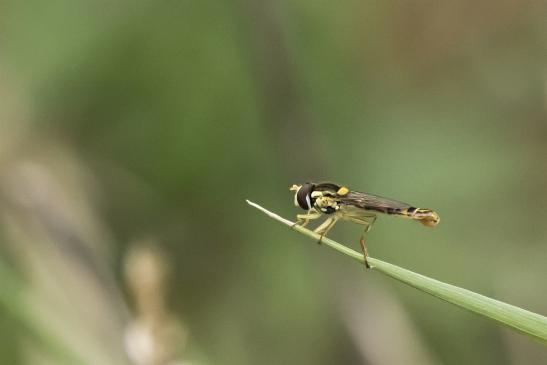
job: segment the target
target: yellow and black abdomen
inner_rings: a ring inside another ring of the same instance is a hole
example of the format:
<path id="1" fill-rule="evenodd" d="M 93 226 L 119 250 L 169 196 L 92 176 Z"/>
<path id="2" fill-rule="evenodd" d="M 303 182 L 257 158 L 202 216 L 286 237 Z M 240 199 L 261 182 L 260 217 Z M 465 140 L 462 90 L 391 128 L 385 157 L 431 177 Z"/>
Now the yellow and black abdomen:
<path id="1" fill-rule="evenodd" d="M 431 227 L 435 226 L 439 223 L 440 219 L 439 215 L 434 211 L 430 209 L 425 208 L 421 208 L 410 207 L 402 210 L 394 214 L 399 214 L 414 220 L 418 221 L 425 226 Z"/>
<path id="2" fill-rule="evenodd" d="M 426 226 L 432 227 L 438 224 L 440 220 L 439 214 L 430 209 L 413 207 L 412 205 L 396 200 L 375 195 L 356 191 L 350 191 L 346 189 L 345 194 L 340 194 L 340 190 L 344 188 L 340 188 L 336 198 L 342 206 L 350 206 L 367 211 L 381 213 L 409 218 L 417 221 Z"/>

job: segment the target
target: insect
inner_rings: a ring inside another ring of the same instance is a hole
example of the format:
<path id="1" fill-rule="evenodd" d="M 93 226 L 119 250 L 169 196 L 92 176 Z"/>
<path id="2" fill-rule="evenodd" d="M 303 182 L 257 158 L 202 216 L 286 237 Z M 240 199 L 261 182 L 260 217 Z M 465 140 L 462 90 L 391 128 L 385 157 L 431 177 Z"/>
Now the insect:
<path id="1" fill-rule="evenodd" d="M 339 220 L 346 220 L 365 226 L 364 230 L 360 238 L 360 245 L 364 255 L 366 268 L 370 268 L 367 258 L 368 254 L 365 242 L 365 235 L 372 227 L 379 213 L 398 216 L 416 220 L 425 226 L 432 227 L 438 224 L 440 220 L 439 215 L 431 209 L 419 208 L 414 207 L 409 204 L 375 195 L 351 190 L 347 187 L 331 183 L 314 183 L 308 182 L 301 185 L 294 185 L 289 189 L 295 192 L 294 199 L 295 205 L 307 211 L 307 214 L 297 214 L 297 220 L 295 225 L 306 226 L 310 221 L 326 215 L 327 219 L 314 230 L 320 237 L 319 242 Z"/>

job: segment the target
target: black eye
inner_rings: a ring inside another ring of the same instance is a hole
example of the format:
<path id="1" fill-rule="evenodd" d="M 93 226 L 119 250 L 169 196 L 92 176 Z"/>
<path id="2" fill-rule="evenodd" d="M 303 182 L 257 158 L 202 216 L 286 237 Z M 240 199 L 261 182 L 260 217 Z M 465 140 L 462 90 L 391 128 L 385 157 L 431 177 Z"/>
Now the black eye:
<path id="1" fill-rule="evenodd" d="M 312 208 L 311 203 L 311 199 L 310 195 L 313 190 L 313 184 L 307 183 L 306 183 L 298 190 L 297 195 L 297 201 L 300 207 L 305 210 L 309 210 Z"/>

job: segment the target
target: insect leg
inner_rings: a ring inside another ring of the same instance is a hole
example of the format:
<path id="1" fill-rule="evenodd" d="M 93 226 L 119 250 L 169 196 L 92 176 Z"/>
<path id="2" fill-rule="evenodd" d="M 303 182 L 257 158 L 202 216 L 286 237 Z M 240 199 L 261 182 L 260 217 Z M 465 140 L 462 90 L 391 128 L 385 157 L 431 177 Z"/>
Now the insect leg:
<path id="1" fill-rule="evenodd" d="M 369 232 L 372 228 L 372 226 L 375 222 L 377 218 L 377 216 L 375 215 L 373 216 L 372 216 L 370 220 L 368 225 L 365 230 L 365 233 Z"/>
<path id="2" fill-rule="evenodd" d="M 321 217 L 322 213 L 315 211 L 311 210 L 306 214 L 297 214 L 297 220 L 293 225 L 291 228 L 297 225 L 304 227 L 308 224 L 310 220 L 317 219 Z"/>
<path id="3" fill-rule="evenodd" d="M 360 244 L 364 257 L 364 263 L 366 268 L 369 269 L 371 268 L 370 264 L 368 262 L 368 257 L 369 257 L 365 242 L 365 233 L 363 233 L 360 238 Z"/>
<path id="4" fill-rule="evenodd" d="M 330 217 L 326 219 L 323 223 L 314 230 L 314 232 L 320 234 L 320 238 L 317 244 L 321 244 L 323 238 L 339 219 L 339 217 L 335 216 L 334 217 Z"/>
<path id="5" fill-rule="evenodd" d="M 361 224 L 365 226 L 365 228 L 360 238 L 360 244 L 362 251 L 364 255 L 365 264 L 366 268 L 370 268 L 370 266 L 367 259 L 369 255 L 368 256 L 368 251 L 366 247 L 366 234 L 371 230 L 372 226 L 376 220 L 376 215 L 372 215 L 368 216 L 352 216 L 346 217 L 346 219 L 356 223 Z"/>

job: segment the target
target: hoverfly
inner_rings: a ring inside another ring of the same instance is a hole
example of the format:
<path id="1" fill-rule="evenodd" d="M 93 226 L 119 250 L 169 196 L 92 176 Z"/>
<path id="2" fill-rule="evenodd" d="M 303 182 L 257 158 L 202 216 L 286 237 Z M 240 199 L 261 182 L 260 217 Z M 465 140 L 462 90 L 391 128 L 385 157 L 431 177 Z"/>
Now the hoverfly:
<path id="1" fill-rule="evenodd" d="M 332 183 L 307 183 L 300 185 L 293 185 L 290 190 L 295 191 L 294 200 L 295 205 L 307 211 L 307 214 L 297 214 L 297 220 L 295 225 L 306 226 L 310 220 L 317 219 L 324 215 L 329 217 L 313 231 L 321 235 L 320 242 L 338 220 L 347 220 L 365 226 L 363 233 L 360 238 L 360 245 L 364 255 L 366 268 L 370 268 L 367 260 L 368 252 L 365 243 L 365 234 L 370 231 L 377 217 L 377 213 L 392 215 L 413 219 L 428 227 L 432 227 L 438 224 L 440 220 L 439 215 L 431 209 L 419 208 L 414 207 L 409 204 L 375 195 L 350 190 L 349 188 Z"/>

